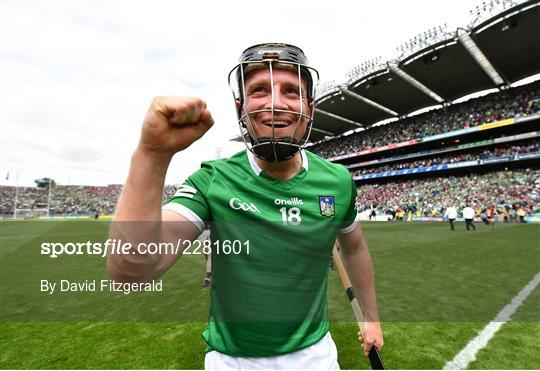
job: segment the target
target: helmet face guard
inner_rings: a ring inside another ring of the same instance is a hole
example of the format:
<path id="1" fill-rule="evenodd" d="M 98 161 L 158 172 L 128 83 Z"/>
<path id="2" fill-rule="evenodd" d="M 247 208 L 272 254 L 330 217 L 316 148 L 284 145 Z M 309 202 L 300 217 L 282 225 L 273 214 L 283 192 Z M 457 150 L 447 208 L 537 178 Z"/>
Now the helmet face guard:
<path id="1" fill-rule="evenodd" d="M 309 113 L 302 111 L 306 100 L 310 106 L 314 100 L 316 86 L 318 82 L 318 72 L 307 65 L 307 59 L 300 49 L 291 45 L 283 44 L 261 44 L 249 48 L 242 54 L 239 64 L 233 68 L 229 74 L 228 79 L 237 107 L 238 122 L 241 135 L 247 148 L 259 158 L 271 162 L 288 160 L 306 146 L 311 132 L 314 110 Z M 275 109 L 274 73 L 275 69 L 284 69 L 294 71 L 298 77 L 299 111 Z M 271 104 L 270 108 L 248 111 L 248 98 L 246 98 L 246 77 L 251 71 L 265 69 L 269 72 L 271 95 Z M 272 131 L 271 136 L 259 136 L 252 122 L 252 116 L 265 112 L 270 114 Z M 282 137 L 276 136 L 276 115 L 285 114 L 296 118 L 296 123 L 290 124 L 295 126 L 291 135 Z M 303 122 L 307 122 L 305 132 L 298 138 Z"/>

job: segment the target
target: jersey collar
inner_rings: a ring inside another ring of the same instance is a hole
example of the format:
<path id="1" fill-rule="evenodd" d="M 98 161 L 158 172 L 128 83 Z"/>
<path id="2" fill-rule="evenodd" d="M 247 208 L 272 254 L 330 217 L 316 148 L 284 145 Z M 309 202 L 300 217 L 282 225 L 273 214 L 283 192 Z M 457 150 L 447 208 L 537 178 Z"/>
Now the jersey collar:
<path id="1" fill-rule="evenodd" d="M 249 162 L 252 169 L 254 173 L 255 173 L 258 177 L 262 171 L 262 170 L 257 164 L 255 160 L 254 155 L 251 151 L 247 150 L 246 150 Z M 307 172 L 308 170 L 308 159 L 305 150 L 301 149 L 302 162 L 302 166 Z"/>

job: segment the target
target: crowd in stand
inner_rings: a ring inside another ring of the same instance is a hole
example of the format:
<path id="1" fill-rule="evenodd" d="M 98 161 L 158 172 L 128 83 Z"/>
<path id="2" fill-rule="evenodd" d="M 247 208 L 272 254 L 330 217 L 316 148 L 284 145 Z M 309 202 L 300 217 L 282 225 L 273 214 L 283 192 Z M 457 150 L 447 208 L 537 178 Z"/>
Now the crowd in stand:
<path id="1" fill-rule="evenodd" d="M 0 186 L 1 203 L 0 204 L 0 214 L 4 215 L 9 214 L 13 214 L 15 206 L 15 202 L 17 202 L 17 209 L 46 209 L 49 205 L 50 211 L 50 215 L 94 215 L 95 213 L 106 214 L 112 214 L 115 207 L 123 185 L 95 186 L 72 186 L 52 185 L 50 192 L 50 201 L 49 198 L 49 188 L 27 187 L 17 187 L 18 189 L 12 186 Z"/>
<path id="2" fill-rule="evenodd" d="M 466 153 L 461 153 L 452 155 L 433 157 L 417 160 L 405 161 L 377 167 L 373 167 L 361 169 L 352 172 L 353 176 L 384 172 L 389 171 L 431 166 L 454 163 L 465 161 L 471 161 L 497 157 L 512 156 L 519 154 L 527 153 L 540 152 L 540 140 L 532 143 L 524 145 L 509 145 L 485 149 L 479 149 Z"/>
<path id="3" fill-rule="evenodd" d="M 75 186 L 53 185 L 50 194 L 50 215 L 86 215 L 93 216 L 97 213 L 101 215 L 112 215 L 114 211 L 123 186 L 115 184 L 106 186 Z M 48 187 L 43 188 L 33 187 L 17 187 L 17 193 L 15 187 L 11 186 L 0 186 L 0 215 L 12 215 L 15 207 L 15 198 L 17 203 L 17 209 L 46 209 L 48 205 L 49 190 Z M 164 191 L 163 199 L 164 201 L 170 197 L 175 193 L 178 186 L 170 185 L 166 185 Z"/>
<path id="4" fill-rule="evenodd" d="M 501 171 L 484 174 L 472 174 L 461 176 L 452 176 L 426 179 L 404 180 L 382 184 L 368 184 L 360 185 L 358 189 L 357 205 L 360 212 L 369 209 L 375 209 L 379 213 L 394 213 L 399 210 L 408 212 L 409 210 L 422 216 L 442 216 L 446 208 L 451 205 L 462 208 L 469 202 L 474 208 L 482 209 L 493 204 L 502 209 L 522 205 L 527 213 L 540 213 L 540 170 L 528 170 Z"/>
<path id="5" fill-rule="evenodd" d="M 358 187 L 357 205 L 360 212 L 369 209 L 376 209 L 379 213 L 394 212 L 398 210 L 411 211 L 426 216 L 441 216 L 448 205 L 452 203 L 459 207 L 469 202 L 478 207 L 494 204 L 499 207 L 519 205 L 523 205 L 526 211 L 540 213 L 540 170 L 517 170 L 515 171 L 499 171 L 486 174 L 476 174 L 412 180 L 403 180 L 381 184 L 365 184 Z M 105 187 L 87 186 L 54 186 L 51 190 L 50 215 L 93 215 L 97 212 L 102 215 L 112 215 L 121 191 L 122 185 L 110 185 Z M 18 187 L 17 196 L 17 209 L 47 208 L 48 188 Z M 0 186 L 1 203 L 0 208 L 1 215 L 13 215 L 16 187 Z M 164 192 L 164 200 L 175 193 L 177 186 L 167 185 Z"/>
<path id="6" fill-rule="evenodd" d="M 328 158 L 410 140 L 471 127 L 512 117 L 516 118 L 540 112 L 540 80 L 531 84 L 510 89 L 502 92 L 498 92 L 464 102 L 428 112 L 350 135 L 346 137 L 333 139 L 310 147 L 309 150 L 323 157 Z"/>
<path id="7" fill-rule="evenodd" d="M 19 187 L 18 191 L 17 204 L 17 208 L 24 209 L 42 208 L 47 206 L 47 190 L 35 187 Z M 16 193 L 15 191 L 15 187 L 7 186 L 0 186 L 0 214 L 8 214 L 13 213 Z"/>
<path id="8" fill-rule="evenodd" d="M 522 204 L 528 212 L 540 211 L 533 208 L 540 207 L 540 171 L 500 171 L 482 175 L 455 176 L 416 180 L 409 179 L 383 184 L 361 185 L 358 190 L 358 204 L 360 211 L 373 208 L 383 211 L 410 210 L 425 215 L 441 215 L 449 202 L 455 202 L 457 207 L 469 201 L 482 206 L 493 204 L 501 206 Z M 540 109 L 540 81 L 528 85 L 511 89 L 433 111 L 365 131 L 310 147 L 310 150 L 325 157 L 335 156 L 474 126 L 507 118 L 537 113 Z M 0 215 L 13 215 L 15 204 L 17 209 L 50 209 L 50 215 L 113 215 L 123 185 L 95 186 L 72 186 L 52 185 L 50 192 L 48 188 L 0 186 Z M 540 151 L 539 141 L 534 141 L 527 144 L 502 146 L 475 150 L 463 153 L 389 164 L 381 167 L 361 168 L 352 174 L 355 175 L 456 162 Z M 177 186 L 165 185 L 163 200 L 167 199 L 175 193 Z"/>

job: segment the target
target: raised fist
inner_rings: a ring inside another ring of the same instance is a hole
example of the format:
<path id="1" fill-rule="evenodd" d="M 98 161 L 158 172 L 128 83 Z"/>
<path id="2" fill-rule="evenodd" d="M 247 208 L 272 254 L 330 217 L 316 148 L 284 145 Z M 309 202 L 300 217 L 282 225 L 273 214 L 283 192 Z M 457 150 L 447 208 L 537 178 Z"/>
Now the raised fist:
<path id="1" fill-rule="evenodd" d="M 193 97 L 164 96 L 154 98 L 144 120 L 139 144 L 139 148 L 145 152 L 172 156 L 177 152 L 184 150 L 197 140 L 201 138 L 214 123 L 212 116 L 206 107 L 206 103 L 201 99 Z"/>

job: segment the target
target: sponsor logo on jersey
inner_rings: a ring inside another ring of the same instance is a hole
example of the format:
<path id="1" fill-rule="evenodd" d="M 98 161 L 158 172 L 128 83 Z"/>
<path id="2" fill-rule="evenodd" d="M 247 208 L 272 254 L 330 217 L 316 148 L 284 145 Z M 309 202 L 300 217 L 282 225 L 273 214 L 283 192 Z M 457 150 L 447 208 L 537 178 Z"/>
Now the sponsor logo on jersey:
<path id="1" fill-rule="evenodd" d="M 197 191 L 196 189 L 188 185 L 183 184 L 178 190 L 177 190 L 173 197 L 180 197 L 193 198 Z"/>
<path id="2" fill-rule="evenodd" d="M 294 197 L 287 200 L 283 199 L 275 199 L 274 201 L 276 205 L 303 205 L 303 200 L 298 198 L 299 197 Z"/>
<path id="3" fill-rule="evenodd" d="M 319 196 L 320 214 L 323 216 L 330 217 L 335 215 L 335 203 L 334 196 Z"/>
<path id="4" fill-rule="evenodd" d="M 258 209 L 255 204 L 251 203 L 244 202 L 238 198 L 235 197 L 230 199 L 229 204 L 230 207 L 235 210 L 240 210 L 248 212 L 254 212 L 261 213 Z"/>

